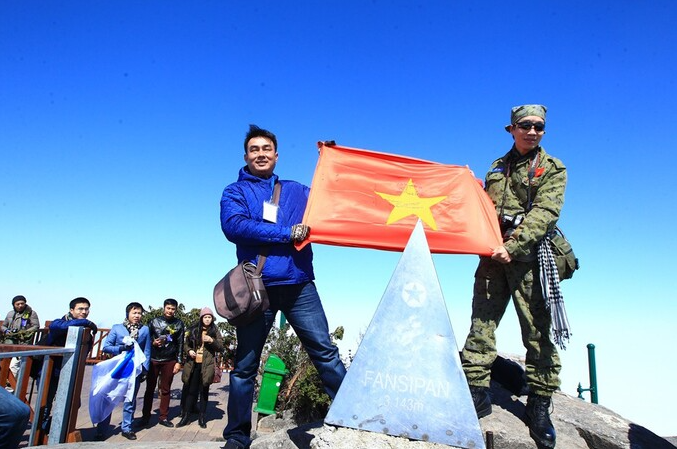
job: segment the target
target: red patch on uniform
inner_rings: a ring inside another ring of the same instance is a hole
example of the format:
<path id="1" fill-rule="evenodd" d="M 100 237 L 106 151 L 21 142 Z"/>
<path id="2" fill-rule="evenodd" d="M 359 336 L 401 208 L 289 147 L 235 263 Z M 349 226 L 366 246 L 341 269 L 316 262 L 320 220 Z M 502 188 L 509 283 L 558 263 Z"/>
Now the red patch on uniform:
<path id="1" fill-rule="evenodd" d="M 544 173 L 545 169 L 542 167 L 540 167 L 536 169 L 535 173 L 535 177 L 539 177 Z"/>

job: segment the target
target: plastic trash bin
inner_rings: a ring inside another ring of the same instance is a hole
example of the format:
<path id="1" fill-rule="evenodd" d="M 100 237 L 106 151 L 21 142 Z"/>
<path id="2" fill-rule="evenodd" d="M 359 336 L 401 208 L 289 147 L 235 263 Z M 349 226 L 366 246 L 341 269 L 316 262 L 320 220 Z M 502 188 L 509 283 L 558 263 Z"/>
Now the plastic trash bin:
<path id="1" fill-rule="evenodd" d="M 265 414 L 275 414 L 275 407 L 281 384 L 284 377 L 288 372 L 284 363 L 278 356 L 271 354 L 266 362 L 260 388 L 258 401 L 254 411 Z"/>

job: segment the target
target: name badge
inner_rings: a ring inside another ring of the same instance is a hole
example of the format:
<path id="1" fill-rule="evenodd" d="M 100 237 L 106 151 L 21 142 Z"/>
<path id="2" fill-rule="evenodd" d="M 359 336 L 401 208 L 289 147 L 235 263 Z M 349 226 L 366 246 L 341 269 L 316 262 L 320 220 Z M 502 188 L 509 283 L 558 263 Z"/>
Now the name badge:
<path id="1" fill-rule="evenodd" d="M 263 218 L 264 220 L 272 223 L 276 223 L 277 219 L 278 205 L 271 203 L 267 201 L 263 205 Z"/>

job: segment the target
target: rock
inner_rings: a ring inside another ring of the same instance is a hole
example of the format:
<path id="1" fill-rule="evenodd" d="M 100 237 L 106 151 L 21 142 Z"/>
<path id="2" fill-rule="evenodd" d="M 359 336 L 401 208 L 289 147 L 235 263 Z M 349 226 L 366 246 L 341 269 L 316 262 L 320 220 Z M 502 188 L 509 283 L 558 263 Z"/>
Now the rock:
<path id="1" fill-rule="evenodd" d="M 677 449 L 674 445 L 645 428 L 629 421 L 603 406 L 589 403 L 562 393 L 556 393 L 553 397 L 553 409 L 551 417 L 557 432 L 557 448 L 569 449 Z M 255 449 L 439 449 L 447 446 L 347 428 L 329 426 L 319 422 L 298 426 L 292 421 L 288 413 L 281 418 L 270 416 L 259 421 L 256 438 L 250 448 Z M 538 449 L 522 419 L 527 398 L 515 396 L 496 382 L 492 382 L 493 413 L 479 421 L 483 432 L 493 432 L 495 449 Z"/>

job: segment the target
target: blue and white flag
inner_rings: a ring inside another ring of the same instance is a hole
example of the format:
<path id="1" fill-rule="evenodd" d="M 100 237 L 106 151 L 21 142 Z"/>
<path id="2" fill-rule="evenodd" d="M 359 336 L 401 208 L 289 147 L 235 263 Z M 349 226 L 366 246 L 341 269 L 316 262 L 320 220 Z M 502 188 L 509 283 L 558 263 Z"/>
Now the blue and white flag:
<path id="1" fill-rule="evenodd" d="M 93 424 L 101 422 L 111 414 L 117 404 L 123 401 L 129 401 L 133 400 L 136 378 L 142 371 L 142 365 L 146 361 L 146 357 L 136 340 L 126 335 L 122 342 L 126 344 L 133 344 L 133 349 L 122 353 L 112 358 L 94 365 L 92 372 L 89 406 L 90 417 Z"/>

